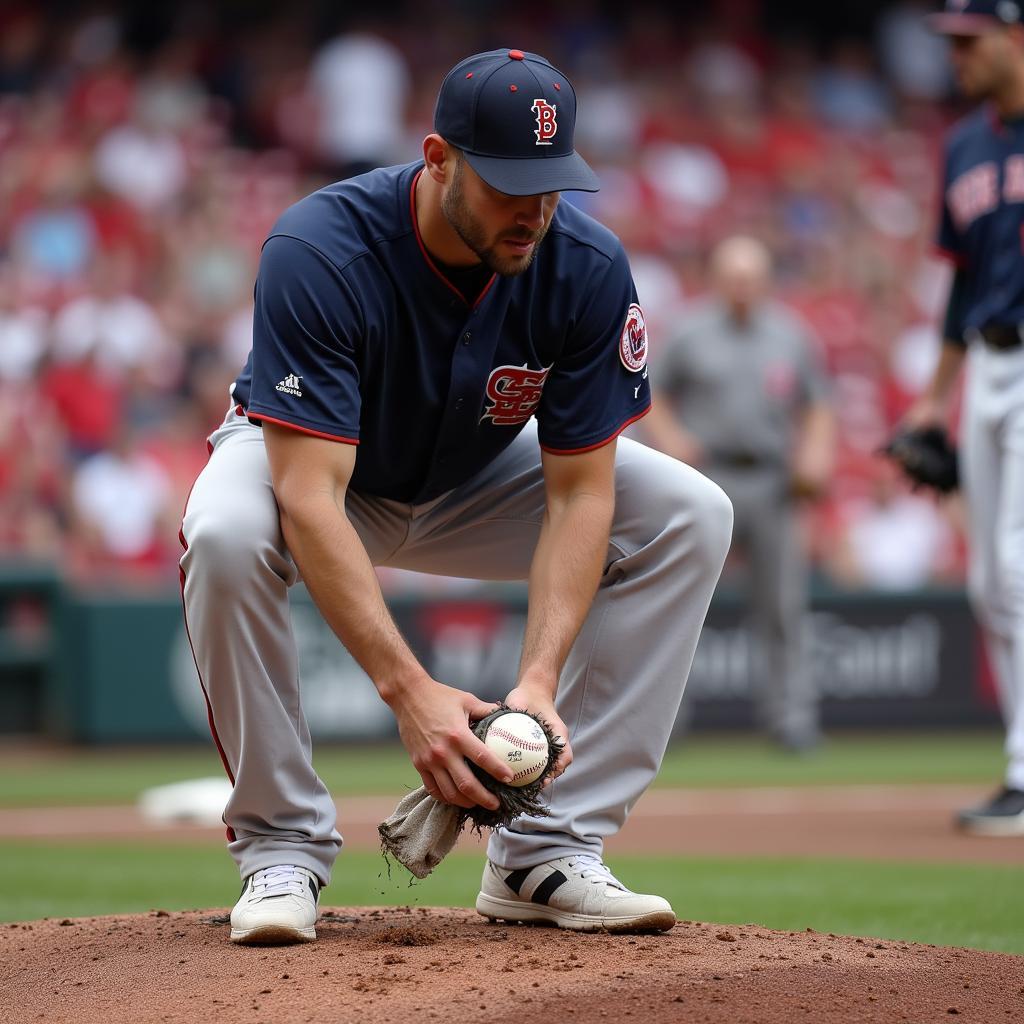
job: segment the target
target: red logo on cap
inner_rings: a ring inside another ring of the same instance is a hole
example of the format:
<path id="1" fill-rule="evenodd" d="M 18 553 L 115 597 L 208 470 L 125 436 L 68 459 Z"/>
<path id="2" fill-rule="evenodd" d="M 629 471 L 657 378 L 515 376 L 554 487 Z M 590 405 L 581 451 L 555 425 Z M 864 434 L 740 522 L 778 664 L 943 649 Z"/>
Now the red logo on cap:
<path id="1" fill-rule="evenodd" d="M 556 111 L 556 105 L 550 104 L 542 97 L 534 100 L 531 110 L 535 112 L 538 126 L 535 132 L 537 145 L 549 145 L 557 132 Z"/>

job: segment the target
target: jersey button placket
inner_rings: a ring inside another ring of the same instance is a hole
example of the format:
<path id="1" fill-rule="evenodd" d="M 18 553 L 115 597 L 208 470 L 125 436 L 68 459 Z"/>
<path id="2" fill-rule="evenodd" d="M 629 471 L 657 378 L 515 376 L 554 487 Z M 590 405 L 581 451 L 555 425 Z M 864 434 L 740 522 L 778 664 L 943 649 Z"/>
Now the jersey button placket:
<path id="1" fill-rule="evenodd" d="M 468 331 L 463 334 L 462 339 L 462 345 L 469 345 L 472 337 L 472 332 Z"/>

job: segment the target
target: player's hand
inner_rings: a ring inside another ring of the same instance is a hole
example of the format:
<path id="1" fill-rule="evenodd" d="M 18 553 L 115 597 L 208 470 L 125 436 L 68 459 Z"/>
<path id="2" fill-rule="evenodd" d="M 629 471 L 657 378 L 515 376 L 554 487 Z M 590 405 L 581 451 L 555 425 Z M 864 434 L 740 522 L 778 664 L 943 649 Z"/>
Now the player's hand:
<path id="1" fill-rule="evenodd" d="M 471 694 L 428 679 L 389 702 L 396 717 L 401 739 L 429 794 L 439 801 L 465 808 L 479 805 L 495 811 L 499 805 L 498 800 L 476 779 L 466 763 L 467 758 L 500 781 L 508 782 L 513 772 L 471 732 L 468 721 L 481 718 L 497 709 L 495 704 L 483 701 Z"/>
<path id="2" fill-rule="evenodd" d="M 573 756 L 569 740 L 569 731 L 555 709 L 554 703 L 546 688 L 532 687 L 526 683 L 521 683 L 506 696 L 505 701 L 507 706 L 517 710 L 527 710 L 543 719 L 550 727 L 555 736 L 564 742 L 564 746 L 545 783 L 545 787 L 563 773 L 572 761 Z"/>
<path id="3" fill-rule="evenodd" d="M 806 449 L 799 452 L 794 460 L 791 476 L 791 492 L 795 498 L 813 500 L 821 497 L 827 492 L 831 473 L 831 459 L 827 451 Z"/>

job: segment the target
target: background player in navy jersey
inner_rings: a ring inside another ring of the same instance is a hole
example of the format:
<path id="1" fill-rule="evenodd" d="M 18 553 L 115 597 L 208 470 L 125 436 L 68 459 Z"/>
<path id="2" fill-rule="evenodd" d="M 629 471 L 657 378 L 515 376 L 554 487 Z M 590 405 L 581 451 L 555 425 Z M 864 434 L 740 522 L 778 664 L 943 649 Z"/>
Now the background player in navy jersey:
<path id="1" fill-rule="evenodd" d="M 230 846 L 246 884 L 231 917 L 231 938 L 239 943 L 314 939 L 318 897 L 341 845 L 332 798 L 312 768 L 287 605 L 287 590 L 301 575 L 321 612 L 393 710 L 403 743 L 431 795 L 460 807 L 496 803 L 465 765 L 467 757 L 501 779 L 508 771 L 473 735 L 467 723 L 493 706 L 429 676 L 393 625 L 373 572 L 374 565 L 485 579 L 529 579 L 529 607 L 521 660 L 508 703 L 542 714 L 568 742 L 550 791 L 551 817 L 521 820 L 491 837 L 477 909 L 488 918 L 549 921 L 571 929 L 666 929 L 676 918 L 664 898 L 630 892 L 602 862 L 603 839 L 617 831 L 661 764 L 707 608 L 729 545 L 733 510 L 723 492 L 693 469 L 617 435 L 650 408 L 646 329 L 624 252 L 613 234 L 559 198 L 561 190 L 596 190 L 596 177 L 572 147 L 576 98 L 569 80 L 540 56 L 504 50 L 469 57 L 447 74 L 420 163 L 377 170 L 316 192 L 285 212 L 265 245 L 258 274 L 252 354 L 234 386 L 232 409 L 211 439 L 211 458 L 191 493 L 182 527 L 184 609 L 216 741 L 235 788 L 225 810 Z"/>
<path id="2" fill-rule="evenodd" d="M 970 563 L 968 591 L 985 635 L 1007 729 L 1008 764 L 1004 785 L 990 800 L 959 815 L 961 827 L 983 834 L 1024 834 L 1024 340 L 1024 29 L 1021 6 L 1014 0 L 949 0 L 946 11 L 932 17 L 935 28 L 950 35 L 953 65 L 965 95 L 987 102 L 951 130 L 945 151 L 944 196 L 938 244 L 956 265 L 944 332 L 945 344 L 928 390 L 907 418 L 913 426 L 945 421 L 953 388 L 966 357 L 967 374 L 961 443 L 961 473 L 968 510 Z"/>

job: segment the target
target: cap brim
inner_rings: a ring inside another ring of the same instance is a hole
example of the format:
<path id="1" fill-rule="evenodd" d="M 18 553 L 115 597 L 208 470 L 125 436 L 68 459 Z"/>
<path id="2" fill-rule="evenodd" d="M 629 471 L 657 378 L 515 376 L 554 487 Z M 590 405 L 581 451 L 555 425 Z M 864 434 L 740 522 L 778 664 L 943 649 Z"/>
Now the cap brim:
<path id="1" fill-rule="evenodd" d="M 529 158 L 497 158 L 464 152 L 465 159 L 481 178 L 494 189 L 508 195 L 533 195 L 550 192 L 573 191 L 597 192 L 600 187 L 599 180 L 594 172 L 578 153 L 574 152 L 566 156 Z"/>
<path id="2" fill-rule="evenodd" d="M 976 36 L 985 34 L 1005 24 L 994 16 L 983 14 L 963 14 L 952 12 L 939 12 L 928 16 L 926 20 L 930 27 L 939 34 L 965 36 Z"/>

